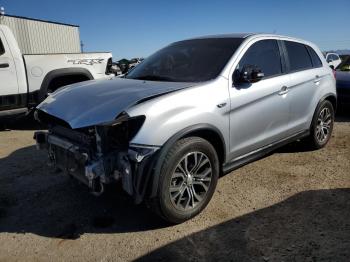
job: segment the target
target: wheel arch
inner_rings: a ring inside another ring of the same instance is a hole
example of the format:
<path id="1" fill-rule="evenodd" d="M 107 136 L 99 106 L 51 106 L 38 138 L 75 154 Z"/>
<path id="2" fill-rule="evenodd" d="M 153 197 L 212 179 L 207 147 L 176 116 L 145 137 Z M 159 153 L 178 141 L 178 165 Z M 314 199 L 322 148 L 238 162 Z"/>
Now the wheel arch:
<path id="1" fill-rule="evenodd" d="M 335 112 L 336 112 L 337 102 L 337 98 L 335 94 L 333 93 L 328 93 L 321 97 L 321 98 L 317 104 L 317 105 L 314 111 L 311 116 L 311 118 L 309 124 L 309 129 L 311 129 L 312 122 L 318 109 L 323 101 L 328 101 L 332 104 L 334 111 Z"/>
<path id="2" fill-rule="evenodd" d="M 327 94 L 324 96 L 322 98 L 319 103 L 319 105 L 322 101 L 326 100 L 330 102 L 331 102 L 331 103 L 333 107 L 335 112 L 336 112 L 337 106 L 337 99 L 336 95 L 332 94 L 328 93 L 330 94 Z"/>
<path id="3" fill-rule="evenodd" d="M 45 97 L 47 93 L 48 89 L 50 85 L 55 79 L 62 78 L 68 78 L 74 76 L 78 76 L 85 77 L 87 81 L 88 80 L 93 80 L 94 78 L 90 71 L 84 68 L 63 68 L 59 69 L 56 69 L 51 71 L 46 74 L 42 82 L 39 93 L 39 101 L 37 102 L 41 102 Z"/>
<path id="4" fill-rule="evenodd" d="M 166 142 L 162 147 L 156 156 L 157 160 L 155 161 L 151 183 L 150 198 L 155 197 L 157 193 L 158 184 L 159 180 L 161 167 L 165 157 L 167 153 L 175 143 L 179 140 L 184 138 L 193 136 L 200 137 L 206 140 L 213 145 L 214 148 L 217 153 L 219 160 L 220 168 L 225 161 L 226 155 L 226 144 L 223 136 L 221 132 L 215 126 L 208 124 L 197 124 L 183 129 L 172 136 Z M 219 172 L 222 172 L 221 167 Z"/>

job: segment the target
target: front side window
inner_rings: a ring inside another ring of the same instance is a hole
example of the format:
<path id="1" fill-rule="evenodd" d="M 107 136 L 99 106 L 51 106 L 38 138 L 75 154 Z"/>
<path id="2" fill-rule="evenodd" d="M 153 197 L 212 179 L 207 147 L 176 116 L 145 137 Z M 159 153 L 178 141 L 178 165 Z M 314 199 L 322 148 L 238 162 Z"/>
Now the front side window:
<path id="1" fill-rule="evenodd" d="M 279 75 L 282 73 L 281 59 L 278 44 L 276 40 L 262 40 L 255 43 L 249 48 L 240 61 L 236 69 L 237 70 L 241 70 L 245 66 L 257 66 L 264 74 L 264 78 Z"/>
<path id="2" fill-rule="evenodd" d="M 216 78 L 221 72 L 243 40 L 242 38 L 208 38 L 206 39 L 199 39 L 187 40 L 174 43 L 160 50 L 145 60 L 126 75 L 125 78 L 132 79 L 156 81 L 185 82 L 198 82 L 207 81 Z"/>
<path id="3" fill-rule="evenodd" d="M 289 62 L 289 71 L 293 72 L 294 71 L 298 71 L 312 68 L 312 64 L 310 56 L 304 44 L 290 41 L 284 41 L 288 56 Z"/>

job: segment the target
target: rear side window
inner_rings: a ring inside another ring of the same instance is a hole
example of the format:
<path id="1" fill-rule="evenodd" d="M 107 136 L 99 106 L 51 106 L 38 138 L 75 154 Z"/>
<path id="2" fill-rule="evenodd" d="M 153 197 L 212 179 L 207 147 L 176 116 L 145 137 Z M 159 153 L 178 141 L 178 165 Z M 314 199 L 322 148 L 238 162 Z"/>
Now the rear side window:
<path id="1" fill-rule="evenodd" d="M 317 54 L 314 50 L 314 49 L 308 46 L 307 48 L 311 57 L 312 63 L 314 68 L 322 67 L 322 63 L 318 55 Z"/>
<path id="2" fill-rule="evenodd" d="M 255 43 L 249 48 L 240 61 L 237 70 L 241 69 L 244 65 L 254 65 L 259 67 L 262 71 L 266 77 L 280 75 L 282 72 L 281 63 L 281 59 L 278 45 L 276 40 L 262 40 Z"/>
<path id="3" fill-rule="evenodd" d="M 290 41 L 283 41 L 285 42 L 285 46 L 288 54 L 289 64 L 289 71 L 293 72 L 294 71 L 298 71 L 307 69 L 312 68 L 312 63 L 311 58 L 304 44 Z"/>
<path id="4" fill-rule="evenodd" d="M 0 40 L 0 55 L 4 54 L 5 52 L 3 44 L 1 40 L 1 37 Z"/>

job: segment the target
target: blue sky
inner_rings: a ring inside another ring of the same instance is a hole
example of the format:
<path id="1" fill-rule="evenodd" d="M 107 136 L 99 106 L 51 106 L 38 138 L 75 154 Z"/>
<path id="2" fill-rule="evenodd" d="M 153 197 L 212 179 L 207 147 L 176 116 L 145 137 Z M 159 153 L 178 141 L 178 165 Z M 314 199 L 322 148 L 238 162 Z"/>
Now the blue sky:
<path id="1" fill-rule="evenodd" d="M 4 6 L 6 13 L 11 14 L 80 25 L 80 36 L 85 45 L 84 51 L 111 51 L 116 59 L 138 57 L 146 57 L 165 45 L 174 41 L 195 36 L 235 32 L 272 32 L 299 37 L 315 42 L 322 50 L 339 49 L 350 49 L 350 29 L 348 21 L 350 6 L 350 0 L 318 1 L 314 0 L 268 1 L 269 0 L 230 1 L 180 0 L 176 1 L 144 0 L 119 1 L 105 0 L 94 1 L 84 0 L 0 0 L 0 6 Z"/>

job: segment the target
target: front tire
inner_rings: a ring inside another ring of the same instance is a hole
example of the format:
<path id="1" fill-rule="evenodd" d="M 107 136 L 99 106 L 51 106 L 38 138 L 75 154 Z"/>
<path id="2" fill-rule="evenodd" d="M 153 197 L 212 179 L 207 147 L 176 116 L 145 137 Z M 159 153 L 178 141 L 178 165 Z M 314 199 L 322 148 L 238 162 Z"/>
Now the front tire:
<path id="1" fill-rule="evenodd" d="M 212 197 L 216 187 L 219 174 L 219 161 L 214 147 L 207 141 L 198 137 L 189 137 L 177 141 L 167 154 L 161 168 L 157 197 L 151 202 L 156 212 L 167 221 L 171 223 L 181 223 L 197 215 L 205 208 Z"/>
<path id="2" fill-rule="evenodd" d="M 332 103 L 326 100 L 320 103 L 317 108 L 313 117 L 312 123 L 310 129 L 310 134 L 307 140 L 309 146 L 313 149 L 319 149 L 324 147 L 328 142 L 331 136 L 333 130 L 334 122 L 334 109 Z"/>

